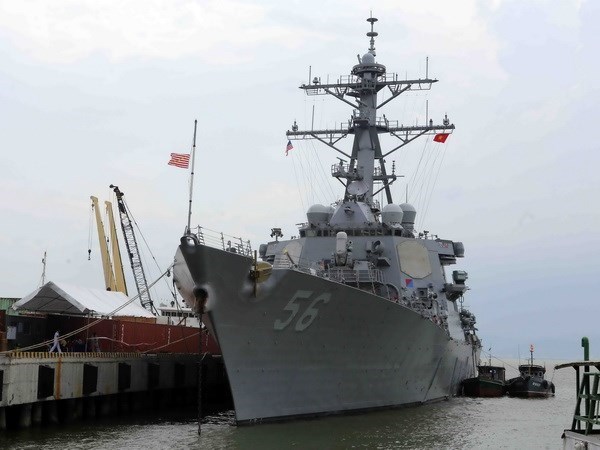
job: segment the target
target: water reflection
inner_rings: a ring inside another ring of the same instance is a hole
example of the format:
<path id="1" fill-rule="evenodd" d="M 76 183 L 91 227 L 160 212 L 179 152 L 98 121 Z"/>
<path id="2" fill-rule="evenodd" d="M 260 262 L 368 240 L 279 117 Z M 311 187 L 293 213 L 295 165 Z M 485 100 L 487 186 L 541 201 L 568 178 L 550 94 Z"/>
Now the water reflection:
<path id="1" fill-rule="evenodd" d="M 427 449 L 436 448 L 459 449 L 494 448 L 561 448 L 562 444 L 560 439 L 563 429 L 569 427 L 574 406 L 574 373 L 568 369 L 555 373 L 556 397 L 545 399 L 494 398 L 482 399 L 458 398 L 419 407 L 291 422 L 240 427 L 233 426 L 234 415 L 232 411 L 207 417 L 202 425 L 202 435 L 198 437 L 195 411 L 191 410 L 175 413 L 89 422 L 57 429 L 51 428 L 32 429 L 4 434 L 0 442 L 1 447 L 19 449 L 112 449 L 124 448 L 139 449 L 172 448 L 176 449 L 197 448 L 222 449 L 365 449 Z M 553 376 L 549 365 L 549 376 Z"/>

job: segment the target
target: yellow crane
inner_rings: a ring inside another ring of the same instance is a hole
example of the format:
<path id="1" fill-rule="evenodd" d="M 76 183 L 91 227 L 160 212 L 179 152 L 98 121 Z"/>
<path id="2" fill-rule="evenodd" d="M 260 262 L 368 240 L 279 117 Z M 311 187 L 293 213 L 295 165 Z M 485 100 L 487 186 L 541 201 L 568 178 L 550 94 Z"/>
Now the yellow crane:
<path id="1" fill-rule="evenodd" d="M 120 253 L 118 238 L 113 213 L 112 203 L 108 201 L 105 201 L 105 205 L 109 223 L 110 233 L 110 238 L 112 246 L 112 253 L 114 264 L 114 271 L 116 287 L 116 291 L 122 292 L 126 295 L 128 295 L 126 283 L 124 274 L 124 270 Z"/>
<path id="2" fill-rule="evenodd" d="M 108 201 L 105 202 L 106 210 L 109 222 L 110 238 L 114 263 L 114 271 L 109 250 L 109 241 L 106 236 L 103 222 L 101 218 L 97 196 L 91 196 L 92 204 L 95 214 L 103 268 L 106 290 L 122 292 L 127 295 L 127 291 L 122 263 L 113 213 L 112 203 Z"/>

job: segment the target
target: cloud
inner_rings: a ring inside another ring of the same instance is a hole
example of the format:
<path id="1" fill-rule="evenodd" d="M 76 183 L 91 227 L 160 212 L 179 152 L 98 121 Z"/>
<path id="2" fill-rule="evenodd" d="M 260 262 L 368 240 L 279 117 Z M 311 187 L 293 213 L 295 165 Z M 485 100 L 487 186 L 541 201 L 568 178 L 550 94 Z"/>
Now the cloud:
<path id="1" fill-rule="evenodd" d="M 296 118 L 301 128 L 317 127 L 329 128 L 348 118 L 347 106 L 331 98 L 307 97 L 295 87 L 306 80 L 308 69 L 324 79 L 345 74 L 367 48 L 369 5 L 360 0 L 333 1 L 152 0 L 146 1 L 80 0 L 28 1 L 0 0 L 0 104 L 3 176 L 0 203 L 5 218 L 0 240 L 4 246 L 0 267 L 9 274 L 2 295 L 22 295 L 32 290 L 39 279 L 41 254 L 47 249 L 51 279 L 98 287 L 103 285 L 95 233 L 92 227 L 92 261 L 87 261 L 91 193 L 110 200 L 109 183 L 119 184 L 160 265 L 168 264 L 187 220 L 187 172 L 165 165 L 170 152 L 188 150 L 194 117 L 200 120 L 192 223 L 252 240 L 254 248 L 266 241 L 271 227 L 282 227 L 286 238 L 298 232 L 294 224 L 304 221 L 309 204 L 334 202 L 343 192 L 337 180 L 316 176 L 319 167 L 328 173 L 337 155 L 316 143 L 298 142 L 289 158 L 284 157 L 285 131 Z M 481 337 L 497 349 L 503 345 L 508 354 L 529 337 L 509 329 L 525 330 L 528 315 L 520 323 L 510 314 L 526 304 L 549 312 L 560 302 L 588 311 L 589 280 L 597 279 L 600 211 L 593 207 L 600 184 L 594 170 L 600 163 L 598 145 L 593 138 L 598 91 L 593 75 L 598 72 L 598 24 L 600 2 L 572 0 L 477 0 L 400 3 L 396 0 L 383 0 L 375 5 L 378 61 L 400 76 L 419 77 L 425 74 L 425 56 L 429 56 L 429 76 L 440 79 L 430 93 L 409 94 L 383 108 L 388 118 L 405 124 L 424 121 L 426 99 L 435 122 L 447 112 L 458 128 L 446 145 L 433 147 L 418 142 L 389 156 L 388 165 L 395 161 L 399 180 L 391 187 L 397 203 L 405 198 L 405 186 L 422 156 L 432 180 L 421 182 L 427 202 L 414 202 L 423 227 L 441 236 L 464 241 L 468 256 L 458 266 L 472 274 L 468 300 L 481 321 Z M 386 150 L 397 146 L 397 139 L 381 135 Z M 351 139 L 339 147 L 349 150 Z"/>
<path id="2" fill-rule="evenodd" d="M 134 0 L 66 0 L 55 2 L 36 0 L 25 2 L 18 2 L 3 0 L 0 4 L 0 27 L 21 50 L 44 62 L 69 64 L 98 52 L 112 61 L 118 61 L 128 58 L 157 58 L 172 59 L 195 55 L 213 64 L 235 64 L 250 58 L 249 50 L 255 49 L 265 42 L 272 41 L 288 46 L 297 46 L 306 35 L 300 30 L 272 22 L 266 23 L 267 8 L 261 5 L 227 0 L 198 1 L 188 0 L 150 0 L 142 2 Z"/>

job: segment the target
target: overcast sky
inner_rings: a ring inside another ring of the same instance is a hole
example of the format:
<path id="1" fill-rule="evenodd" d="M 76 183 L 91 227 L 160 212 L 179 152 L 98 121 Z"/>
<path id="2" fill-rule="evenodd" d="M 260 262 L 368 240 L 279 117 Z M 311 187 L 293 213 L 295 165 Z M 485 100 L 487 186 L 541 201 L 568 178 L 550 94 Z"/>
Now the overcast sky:
<path id="1" fill-rule="evenodd" d="M 334 98 L 308 97 L 297 87 L 308 79 L 308 71 L 324 80 L 346 75 L 368 47 L 366 16 L 378 16 L 377 61 L 402 77 L 423 77 L 429 56 L 429 76 L 441 80 L 427 93 L 403 95 L 383 109 L 387 117 L 405 124 L 424 123 L 429 102 L 429 116 L 439 123 L 446 112 L 457 129 L 444 146 L 423 138 L 387 158 L 404 177 L 394 185 L 395 202 L 402 203 L 406 194 L 418 210 L 417 227 L 465 244 L 466 255 L 457 268 L 468 271 L 470 288 L 465 302 L 476 315 L 485 348 L 500 356 L 524 356 L 532 342 L 539 358 L 579 358 L 581 335 L 590 336 L 592 357 L 600 358 L 599 293 L 600 272 L 599 141 L 596 136 L 599 103 L 600 3 L 592 0 L 388 1 L 206 1 L 178 0 L 118 1 L 74 0 L 17 2 L 0 0 L 0 212 L 0 297 L 22 297 L 39 287 L 43 252 L 48 251 L 46 279 L 103 288 L 101 261 L 89 195 L 112 201 L 109 183 L 119 185 L 150 249 L 163 271 L 170 263 L 187 220 L 188 172 L 167 165 L 170 153 L 190 151 L 194 119 L 199 119 L 192 223 L 251 240 L 254 248 L 268 240 L 271 227 L 281 227 L 286 237 L 298 234 L 295 224 L 305 221 L 305 210 L 313 203 L 329 204 L 344 193 L 327 175 L 338 154 L 314 142 L 294 142 L 294 150 L 285 158 L 286 131 L 296 119 L 301 129 L 332 127 L 349 118 L 350 109 Z M 147 248 L 141 243 L 150 280 L 159 275 Z M 168 289 L 163 285 L 152 295 L 168 301 Z M 394 148 L 394 138 L 382 137 L 384 149 Z M 130 291 L 136 290 L 128 274 Z"/>

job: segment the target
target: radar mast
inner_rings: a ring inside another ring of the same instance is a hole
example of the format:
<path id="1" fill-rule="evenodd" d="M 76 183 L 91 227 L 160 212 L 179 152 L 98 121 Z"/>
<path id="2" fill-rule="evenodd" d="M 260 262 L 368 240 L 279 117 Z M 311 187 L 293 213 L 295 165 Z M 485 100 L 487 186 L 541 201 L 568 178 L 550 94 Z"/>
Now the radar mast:
<path id="1" fill-rule="evenodd" d="M 344 202 L 355 201 L 364 202 L 375 215 L 379 212 L 379 206 L 374 199 L 375 195 L 384 190 L 388 204 L 393 202 L 390 186 L 397 178 L 394 166 L 391 174 L 387 174 L 384 158 L 421 136 L 442 133 L 450 133 L 455 129 L 446 116 L 441 124 L 434 124 L 432 120 L 428 120 L 425 125 L 405 126 L 387 118 L 384 114 L 378 117 L 376 111 L 405 92 L 427 90 L 439 80 L 429 78 L 426 72 L 425 78 L 400 80 L 397 74 L 387 72 L 385 66 L 376 62 L 375 38 L 379 35 L 374 29 L 377 18 L 369 16 L 370 31 L 365 34 L 369 37 L 368 52 L 358 58 L 359 62 L 352 69 L 350 75 L 341 75 L 335 83 L 322 84 L 319 77 L 314 77 L 309 83 L 300 85 L 307 95 L 330 95 L 354 108 L 349 119 L 332 129 L 310 130 L 299 130 L 295 121 L 291 131 L 286 132 L 287 138 L 295 140 L 316 139 L 343 155 L 350 161 L 346 165 L 342 160 L 331 168 L 332 176 L 340 180 L 345 187 Z M 400 141 L 399 145 L 386 151 L 382 150 L 378 135 L 388 133 Z M 350 155 L 338 146 L 339 141 L 351 134 L 355 137 Z M 391 96 L 382 103 L 378 103 L 378 93 L 384 89 L 388 89 Z M 366 222 L 371 222 L 375 217 L 365 217 Z"/>

